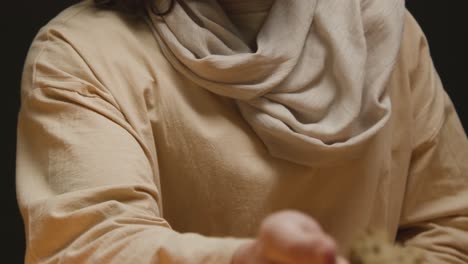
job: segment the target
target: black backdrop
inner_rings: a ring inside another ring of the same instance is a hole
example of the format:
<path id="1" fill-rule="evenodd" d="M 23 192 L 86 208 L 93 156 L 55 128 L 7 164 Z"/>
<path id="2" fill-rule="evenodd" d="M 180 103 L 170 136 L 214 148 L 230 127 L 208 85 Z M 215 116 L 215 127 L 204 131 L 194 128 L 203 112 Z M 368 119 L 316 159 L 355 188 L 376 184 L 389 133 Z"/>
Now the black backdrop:
<path id="1" fill-rule="evenodd" d="M 2 128 L 2 135 L 4 155 L 2 159 L 3 165 L 1 200 L 3 205 L 1 216 L 1 230 L 0 237 L 4 239 L 2 259 L 6 263 L 22 263 L 25 246 L 23 224 L 16 204 L 15 191 L 15 169 L 16 117 L 19 105 L 19 95 L 20 77 L 24 60 L 31 41 L 38 29 L 61 10 L 78 1 L 74 0 L 62 0 L 34 1 L 18 0 L 2 2 L 2 26 L 1 41 L 3 53 L 2 60 L 2 82 L 0 88 L 6 91 L 2 104 L 5 122 Z M 468 39 L 468 25 L 466 13 L 462 7 L 465 0 L 440 1 L 436 0 L 407 0 L 407 6 L 421 25 L 428 38 L 434 62 L 447 91 L 454 102 L 465 129 L 468 129 L 467 83 Z"/>

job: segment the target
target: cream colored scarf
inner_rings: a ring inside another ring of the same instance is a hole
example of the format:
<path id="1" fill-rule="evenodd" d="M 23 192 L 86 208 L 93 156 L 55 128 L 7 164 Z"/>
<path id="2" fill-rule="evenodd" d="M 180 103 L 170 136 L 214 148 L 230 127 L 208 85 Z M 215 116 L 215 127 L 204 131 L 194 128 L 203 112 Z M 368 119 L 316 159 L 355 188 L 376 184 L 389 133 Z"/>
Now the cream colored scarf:
<path id="1" fill-rule="evenodd" d="M 395 62 L 400 45 L 403 27 L 404 0 L 276 0 L 257 36 L 255 50 L 242 40 L 241 35 L 216 0 L 183 0 L 187 5 L 176 4 L 171 13 L 163 17 L 151 15 L 151 19 L 157 38 L 165 56 L 179 72 L 202 87 L 216 94 L 235 99 L 243 116 L 273 156 L 308 166 L 331 165 L 340 160 L 359 156 L 369 141 L 373 139 L 390 117 L 391 103 L 386 90 L 387 83 Z"/>

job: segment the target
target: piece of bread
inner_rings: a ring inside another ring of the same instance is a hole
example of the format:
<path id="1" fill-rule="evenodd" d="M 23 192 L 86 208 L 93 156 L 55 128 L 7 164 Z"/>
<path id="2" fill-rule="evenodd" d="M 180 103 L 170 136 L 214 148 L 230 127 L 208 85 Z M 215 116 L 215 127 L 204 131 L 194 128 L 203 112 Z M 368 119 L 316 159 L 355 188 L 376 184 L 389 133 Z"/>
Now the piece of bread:
<path id="1" fill-rule="evenodd" d="M 369 232 L 353 243 L 355 244 L 351 247 L 350 256 L 350 263 L 353 264 L 423 264 L 423 255 L 417 248 L 404 247 L 398 244 L 393 244 L 383 232 Z"/>

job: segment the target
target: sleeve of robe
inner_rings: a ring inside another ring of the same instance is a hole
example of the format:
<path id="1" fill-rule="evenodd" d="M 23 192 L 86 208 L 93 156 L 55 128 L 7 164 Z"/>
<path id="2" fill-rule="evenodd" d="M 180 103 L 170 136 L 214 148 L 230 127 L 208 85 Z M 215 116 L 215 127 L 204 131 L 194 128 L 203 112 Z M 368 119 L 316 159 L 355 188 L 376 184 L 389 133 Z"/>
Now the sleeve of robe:
<path id="1" fill-rule="evenodd" d="M 191 233 L 179 233 L 173 230 L 161 215 L 161 200 L 157 164 L 153 158 L 152 147 L 145 144 L 140 135 L 127 121 L 119 106 L 110 94 L 95 83 L 99 83 L 88 64 L 60 34 L 44 28 L 31 47 L 24 71 L 17 137 L 17 196 L 25 227 L 27 245 L 25 263 L 111 263 L 212 264 L 229 264 L 236 248 L 246 240 L 228 237 L 213 238 Z"/>
<path id="2" fill-rule="evenodd" d="M 406 245 L 415 247 L 424 250 L 426 257 L 425 263 L 435 264 L 440 263 L 468 263 L 468 143 L 467 138 L 453 105 L 447 94 L 433 65 L 426 38 L 413 17 L 409 16 L 405 28 L 407 38 L 404 43 L 406 59 L 409 63 L 409 78 L 411 89 L 411 110 L 412 125 L 411 129 L 412 145 L 412 156 L 403 209 L 401 217 L 401 226 L 398 239 Z M 465 89 L 461 83 L 459 89 Z"/>

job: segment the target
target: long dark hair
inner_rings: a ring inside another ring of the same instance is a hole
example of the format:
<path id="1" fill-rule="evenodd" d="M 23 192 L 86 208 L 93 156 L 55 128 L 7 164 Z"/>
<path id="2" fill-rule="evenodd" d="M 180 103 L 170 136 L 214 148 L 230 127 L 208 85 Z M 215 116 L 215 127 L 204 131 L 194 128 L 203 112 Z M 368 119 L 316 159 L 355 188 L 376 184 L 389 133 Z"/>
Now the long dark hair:
<path id="1" fill-rule="evenodd" d="M 156 4 L 156 0 L 94 0 L 94 3 L 100 6 L 104 6 L 118 9 L 137 14 L 144 13 L 148 5 L 152 12 L 157 15 L 162 16 L 170 12 L 172 9 L 176 0 L 170 0 L 167 6 L 163 10 L 159 10 Z"/>

